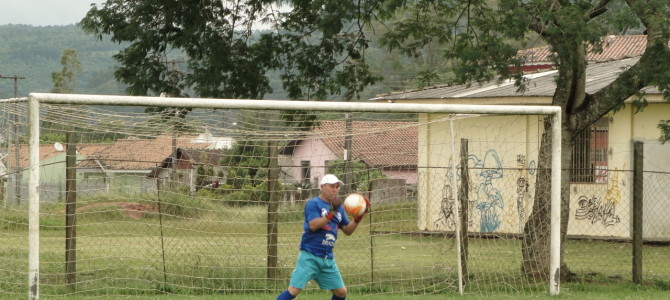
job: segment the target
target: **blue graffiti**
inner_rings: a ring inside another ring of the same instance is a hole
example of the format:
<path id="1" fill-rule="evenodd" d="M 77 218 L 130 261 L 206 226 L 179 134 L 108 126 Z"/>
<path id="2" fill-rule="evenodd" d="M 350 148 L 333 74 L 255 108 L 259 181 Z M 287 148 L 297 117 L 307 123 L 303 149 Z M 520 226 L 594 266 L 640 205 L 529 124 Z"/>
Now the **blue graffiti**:
<path id="1" fill-rule="evenodd" d="M 501 222 L 498 211 L 504 209 L 504 203 L 502 193 L 494 186 L 493 181 L 504 177 L 502 164 L 495 150 L 490 150 L 485 153 L 483 160 L 476 161 L 474 168 L 481 168 L 480 177 L 482 180 L 477 188 L 477 198 L 478 202 L 476 208 L 481 212 L 480 225 L 480 232 L 493 232 L 498 229 Z"/>

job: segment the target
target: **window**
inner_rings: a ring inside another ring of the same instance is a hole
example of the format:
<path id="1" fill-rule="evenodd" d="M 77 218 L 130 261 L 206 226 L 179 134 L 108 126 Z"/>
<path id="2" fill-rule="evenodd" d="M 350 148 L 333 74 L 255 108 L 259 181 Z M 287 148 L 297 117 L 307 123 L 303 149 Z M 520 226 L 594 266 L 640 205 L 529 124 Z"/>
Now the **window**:
<path id="1" fill-rule="evenodd" d="M 576 137 L 572 154 L 571 171 L 571 182 L 576 183 L 607 183 L 607 177 L 608 137 L 608 130 L 609 118 L 602 118 L 590 126 Z"/>
<path id="2" fill-rule="evenodd" d="M 310 166 L 311 165 L 310 161 L 301 161 L 301 182 L 304 184 L 309 184 L 311 175 Z"/>

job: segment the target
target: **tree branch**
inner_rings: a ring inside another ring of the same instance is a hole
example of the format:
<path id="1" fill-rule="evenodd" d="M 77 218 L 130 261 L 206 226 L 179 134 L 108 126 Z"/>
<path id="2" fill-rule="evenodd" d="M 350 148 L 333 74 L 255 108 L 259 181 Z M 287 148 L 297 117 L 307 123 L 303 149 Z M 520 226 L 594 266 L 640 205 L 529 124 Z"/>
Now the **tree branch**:
<path id="1" fill-rule="evenodd" d="M 607 10 L 606 5 L 610 3 L 612 1 L 610 0 L 601 0 L 585 17 L 587 22 L 606 12 Z"/>

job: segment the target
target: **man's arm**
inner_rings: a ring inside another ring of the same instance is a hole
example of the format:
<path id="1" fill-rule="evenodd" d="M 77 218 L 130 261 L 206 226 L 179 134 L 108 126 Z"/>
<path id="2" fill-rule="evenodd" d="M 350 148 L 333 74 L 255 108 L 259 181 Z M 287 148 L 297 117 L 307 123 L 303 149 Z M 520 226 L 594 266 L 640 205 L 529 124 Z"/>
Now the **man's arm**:
<path id="1" fill-rule="evenodd" d="M 337 214 L 342 203 L 339 198 L 334 198 L 330 203 L 330 211 L 324 216 L 315 218 L 309 221 L 309 227 L 311 231 L 316 231 L 320 229 L 324 226 L 328 224 Z M 318 207 L 315 208 L 318 210 Z"/>
<path id="2" fill-rule="evenodd" d="M 355 222 L 353 219 L 348 225 L 341 227 L 341 230 L 348 236 L 352 234 L 356 229 L 358 225 L 358 222 Z"/>
<path id="3" fill-rule="evenodd" d="M 310 221 L 309 222 L 309 227 L 311 231 L 316 231 L 320 229 L 326 225 L 330 221 L 328 218 L 328 216 L 323 216 L 325 217 L 321 217 L 315 218 Z"/>

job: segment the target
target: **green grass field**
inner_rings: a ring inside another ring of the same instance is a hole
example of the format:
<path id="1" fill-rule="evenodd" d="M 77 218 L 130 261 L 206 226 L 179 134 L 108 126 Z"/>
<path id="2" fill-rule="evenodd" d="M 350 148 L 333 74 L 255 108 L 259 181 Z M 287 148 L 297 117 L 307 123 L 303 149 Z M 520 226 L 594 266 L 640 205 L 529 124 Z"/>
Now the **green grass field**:
<path id="1" fill-rule="evenodd" d="M 350 294 L 346 299 L 389 300 L 437 300 L 452 299 L 475 300 L 512 299 L 582 299 L 605 300 L 618 299 L 655 300 L 668 299 L 669 289 L 657 286 L 639 286 L 625 283 L 607 284 L 573 283 L 564 285 L 559 295 L 551 296 L 547 294 L 537 295 L 525 295 L 521 294 L 511 295 L 494 294 L 484 295 L 465 295 L 451 294 L 429 295 L 366 295 Z M 144 296 L 133 296 L 132 299 L 143 300 L 212 300 L 216 299 L 237 300 L 258 300 L 263 299 L 274 300 L 277 294 L 258 293 L 256 294 L 235 294 L 192 296 L 164 295 Z M 330 293 L 326 291 L 318 291 L 320 292 L 303 293 L 296 299 L 319 299 L 326 300 L 330 299 Z M 119 295 L 111 297 L 100 296 L 96 297 L 68 297 L 64 299 L 95 300 L 103 300 L 120 299 Z"/>
<path id="2" fill-rule="evenodd" d="M 273 299 L 286 287 L 294 263 L 301 230 L 301 207 L 282 207 L 278 240 L 278 275 L 276 280 L 268 280 L 266 274 L 267 241 L 264 208 L 259 206 L 236 207 L 198 203 L 199 212 L 175 204 L 169 217 L 147 215 L 138 219 L 128 218 L 117 207 L 103 206 L 78 214 L 77 241 L 77 282 L 75 288 L 68 288 L 64 278 L 64 218 L 59 206 L 43 206 L 41 217 L 40 263 L 40 292 L 42 298 L 83 299 Z M 339 267 L 350 290 L 350 299 L 555 299 L 665 299 L 670 292 L 670 246 L 646 247 L 644 284 L 638 286 L 631 283 L 631 249 L 628 243 L 593 240 L 570 240 L 566 246 L 568 250 L 565 260 L 576 276 L 573 282 L 563 282 L 559 297 L 549 297 L 547 283 L 531 283 L 520 276 L 520 243 L 518 239 L 488 238 L 471 239 L 469 251 L 469 282 L 462 297 L 458 295 L 455 245 L 452 238 L 441 234 L 407 234 L 416 228 L 415 207 L 403 204 L 377 209 L 371 224 L 368 219 L 353 236 L 339 238 L 336 252 Z M 0 213 L 0 298 L 23 298 L 27 293 L 27 223 L 23 211 Z M 302 293 L 299 299 L 330 299 L 329 293 L 313 286 Z"/>

